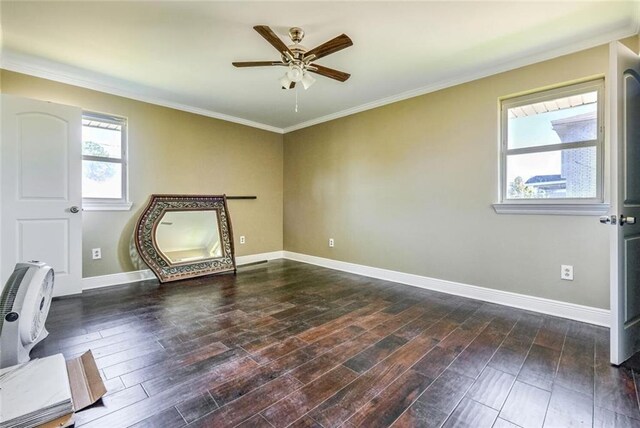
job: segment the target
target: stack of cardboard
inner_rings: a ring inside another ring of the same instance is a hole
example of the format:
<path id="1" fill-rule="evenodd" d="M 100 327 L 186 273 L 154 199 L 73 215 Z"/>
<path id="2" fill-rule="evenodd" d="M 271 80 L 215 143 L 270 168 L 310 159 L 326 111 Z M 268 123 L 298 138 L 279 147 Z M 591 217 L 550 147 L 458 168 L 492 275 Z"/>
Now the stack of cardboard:
<path id="1" fill-rule="evenodd" d="M 40 426 L 67 426 L 73 424 L 73 412 L 94 403 L 106 392 L 91 352 L 89 351 L 80 357 L 67 361 L 62 354 L 33 360 L 21 365 L 10 367 L 0 370 L 0 428 L 24 428 Z"/>
<path id="2" fill-rule="evenodd" d="M 65 359 L 61 353 L 50 357 L 32 360 L 24 364 L 7 368 L 0 371 L 0 401 L 2 405 L 0 409 L 0 427 L 28 427 L 40 425 L 74 412 L 71 391 L 68 380 Z"/>

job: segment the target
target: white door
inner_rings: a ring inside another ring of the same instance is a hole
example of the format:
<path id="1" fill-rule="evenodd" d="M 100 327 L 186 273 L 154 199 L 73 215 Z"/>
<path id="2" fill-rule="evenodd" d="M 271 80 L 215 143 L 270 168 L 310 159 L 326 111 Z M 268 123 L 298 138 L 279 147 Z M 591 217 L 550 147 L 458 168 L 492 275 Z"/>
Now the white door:
<path id="1" fill-rule="evenodd" d="M 1 190 L 0 244 L 2 244 L 0 278 L 3 287 L 17 261 L 38 260 L 53 266 L 55 273 L 54 296 L 81 293 L 82 264 L 81 235 L 82 220 L 81 173 L 81 125 L 82 111 L 78 108 L 41 101 L 2 95 Z"/>
<path id="2" fill-rule="evenodd" d="M 611 110 L 610 135 L 612 144 L 611 161 L 612 193 L 612 208 L 611 215 L 600 220 L 609 224 L 611 228 L 611 310 L 612 314 L 611 337 L 611 363 L 619 365 L 640 350 L 640 57 L 620 43 L 615 42 L 610 45 L 610 80 Z"/>

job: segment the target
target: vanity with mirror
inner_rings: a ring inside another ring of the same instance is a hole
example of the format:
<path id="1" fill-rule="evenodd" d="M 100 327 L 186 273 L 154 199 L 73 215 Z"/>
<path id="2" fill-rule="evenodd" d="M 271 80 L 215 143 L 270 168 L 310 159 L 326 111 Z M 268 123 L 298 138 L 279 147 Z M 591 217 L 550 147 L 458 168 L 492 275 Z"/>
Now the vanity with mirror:
<path id="1" fill-rule="evenodd" d="M 235 272 L 236 268 L 231 224 L 225 196 L 207 195 L 152 195 L 148 204 L 137 222 L 134 237 L 135 246 L 140 257 L 156 275 L 161 282 L 166 282 L 225 272 Z"/>

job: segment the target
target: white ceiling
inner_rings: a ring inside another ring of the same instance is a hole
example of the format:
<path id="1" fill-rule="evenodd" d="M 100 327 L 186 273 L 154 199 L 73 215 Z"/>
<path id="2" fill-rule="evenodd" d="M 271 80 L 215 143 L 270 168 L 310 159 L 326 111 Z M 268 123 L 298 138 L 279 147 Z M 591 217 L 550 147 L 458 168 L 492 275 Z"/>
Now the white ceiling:
<path id="1" fill-rule="evenodd" d="M 502 2 L 471 1 L 413 2 L 267 2 L 133 2 L 5 2 L 0 3 L 3 51 L 1 67 L 230 120 L 280 132 L 284 132 L 453 84 L 600 44 L 636 33 L 640 24 L 640 2 L 512 1 Z M 259 24 L 269 25 L 286 43 L 289 26 L 302 26 L 307 33 L 302 45 L 311 48 L 344 32 L 352 38 L 354 46 L 319 60 L 320 64 L 351 73 L 352 77 L 345 84 L 322 77 L 308 90 L 298 89 L 299 111 L 294 113 L 295 91 L 281 91 L 277 80 L 285 72 L 281 67 L 241 69 L 232 67 L 231 61 L 278 60 L 278 53 L 251 28 Z"/>

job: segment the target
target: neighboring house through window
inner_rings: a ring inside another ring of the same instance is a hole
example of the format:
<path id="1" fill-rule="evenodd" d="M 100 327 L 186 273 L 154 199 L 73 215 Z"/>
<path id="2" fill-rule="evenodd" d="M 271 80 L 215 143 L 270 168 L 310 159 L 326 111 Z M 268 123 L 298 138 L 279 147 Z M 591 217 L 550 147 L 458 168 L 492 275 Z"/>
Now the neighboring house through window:
<path id="1" fill-rule="evenodd" d="M 129 209 L 132 205 L 128 203 L 127 162 L 127 144 L 126 119 L 114 116 L 85 112 L 83 116 L 82 127 L 82 184 L 83 208 L 91 210 L 119 210 Z"/>
<path id="2" fill-rule="evenodd" d="M 494 205 L 497 212 L 596 214 L 606 211 L 603 192 L 603 79 L 591 81 L 501 100 L 501 194 L 500 203 Z"/>

